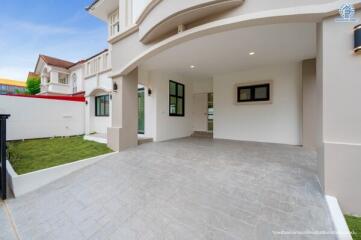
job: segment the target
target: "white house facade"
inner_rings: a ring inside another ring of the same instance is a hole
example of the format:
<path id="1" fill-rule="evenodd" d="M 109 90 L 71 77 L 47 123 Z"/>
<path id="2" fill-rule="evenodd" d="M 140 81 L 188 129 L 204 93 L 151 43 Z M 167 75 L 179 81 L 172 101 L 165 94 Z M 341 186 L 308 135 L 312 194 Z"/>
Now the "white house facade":
<path id="1" fill-rule="evenodd" d="M 108 76 L 111 70 L 111 60 L 110 53 L 107 49 L 85 60 L 75 63 L 43 55 L 40 55 L 33 74 L 39 75 L 41 79 L 41 91 L 40 95 L 77 96 L 84 96 L 86 100 L 85 113 L 85 134 L 99 133 L 104 135 L 107 131 L 107 128 L 111 126 L 111 100 L 110 93 L 112 89 L 112 79 Z"/>
<path id="2" fill-rule="evenodd" d="M 359 173 L 361 166 L 361 113 L 358 109 L 360 82 L 360 57 L 354 50 L 354 28 L 361 17 L 361 1 L 309 0 L 292 1 L 286 0 L 271 1 L 265 0 L 186 0 L 155 0 L 143 1 L 121 0 L 96 0 L 88 9 L 89 13 L 108 23 L 112 67 L 110 75 L 113 84 L 111 126 L 107 131 L 108 145 L 116 151 L 137 145 L 139 102 L 138 85 L 144 85 L 144 134 L 156 141 L 161 141 L 189 136 L 197 132 L 212 133 L 214 139 L 224 139 L 300 145 L 317 150 L 319 158 L 319 179 L 325 193 L 337 197 L 343 209 L 349 213 L 361 214 L 361 193 Z M 135 4 L 143 4 L 143 11 L 135 10 Z M 355 10 L 355 15 L 346 15 L 354 11 L 341 12 L 345 9 Z"/>

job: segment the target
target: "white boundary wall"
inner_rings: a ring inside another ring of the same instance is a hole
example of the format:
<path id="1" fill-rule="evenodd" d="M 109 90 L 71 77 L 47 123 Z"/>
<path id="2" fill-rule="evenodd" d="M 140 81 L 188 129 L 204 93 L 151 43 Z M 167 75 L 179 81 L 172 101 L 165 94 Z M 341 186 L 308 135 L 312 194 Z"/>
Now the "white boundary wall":
<path id="1" fill-rule="evenodd" d="M 7 139 L 12 140 L 27 139 L 42 138 L 58 136 L 68 136 L 84 134 L 85 126 L 85 103 L 83 102 L 61 100 L 45 99 L 26 97 L 8 96 L 0 95 L 0 113 L 12 115 L 7 122 Z"/>

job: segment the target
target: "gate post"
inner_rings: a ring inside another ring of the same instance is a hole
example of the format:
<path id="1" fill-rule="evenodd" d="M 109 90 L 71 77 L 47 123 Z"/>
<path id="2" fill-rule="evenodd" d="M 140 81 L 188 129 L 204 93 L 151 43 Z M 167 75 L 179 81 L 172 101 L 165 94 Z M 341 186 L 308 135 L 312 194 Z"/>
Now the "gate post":
<path id="1" fill-rule="evenodd" d="M 6 180 L 7 176 L 6 163 L 6 155 L 7 157 L 6 150 L 6 120 L 11 116 L 9 115 L 0 114 L 0 197 L 4 200 L 6 199 L 7 191 L 7 187 Z"/>

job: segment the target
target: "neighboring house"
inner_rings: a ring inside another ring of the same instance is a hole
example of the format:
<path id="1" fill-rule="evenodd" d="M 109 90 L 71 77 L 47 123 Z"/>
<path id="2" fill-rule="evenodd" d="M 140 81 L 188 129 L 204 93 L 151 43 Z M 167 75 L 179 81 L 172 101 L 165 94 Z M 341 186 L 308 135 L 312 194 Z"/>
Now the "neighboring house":
<path id="1" fill-rule="evenodd" d="M 24 93 L 26 89 L 26 82 L 19 81 L 7 79 L 0 79 L 0 95 L 16 94 L 20 93 Z"/>
<path id="2" fill-rule="evenodd" d="M 111 117 L 111 100 L 109 94 L 112 88 L 112 82 L 108 75 L 111 70 L 111 61 L 109 52 L 107 49 L 85 60 L 81 60 L 75 63 L 60 59 L 44 55 L 40 55 L 37 62 L 34 73 L 28 73 L 38 75 L 41 79 L 41 92 L 39 95 L 66 96 L 86 96 L 85 123 L 85 134 L 96 133 L 106 133 L 107 129 L 110 125 Z"/>
<path id="3" fill-rule="evenodd" d="M 213 132 L 213 138 L 298 145 L 319 150 L 319 179 L 326 194 L 336 196 L 346 211 L 361 214 L 361 193 L 359 171 L 361 167 L 361 113 L 359 109 L 361 57 L 353 52 L 353 29 L 356 23 L 349 18 L 340 20 L 339 9 L 344 4 L 353 4 L 356 9 L 355 19 L 361 19 L 360 0 L 346 1 L 324 0 L 275 1 L 263 0 L 223 0 L 219 1 L 203 0 L 162 0 L 139 1 L 125 0 L 97 0 L 88 9 L 89 13 L 108 24 L 112 67 L 110 75 L 113 82 L 111 126 L 108 130 L 108 145 L 116 151 L 137 145 L 138 120 L 138 84 L 144 85 L 144 101 L 145 135 L 159 141 L 190 136 L 194 131 Z M 139 13 L 134 6 L 144 3 L 144 11 Z"/>

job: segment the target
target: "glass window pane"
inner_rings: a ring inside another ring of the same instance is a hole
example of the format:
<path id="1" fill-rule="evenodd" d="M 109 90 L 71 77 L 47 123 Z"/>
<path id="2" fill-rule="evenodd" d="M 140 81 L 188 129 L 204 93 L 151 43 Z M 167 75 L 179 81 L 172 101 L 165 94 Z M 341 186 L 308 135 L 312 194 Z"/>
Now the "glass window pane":
<path id="1" fill-rule="evenodd" d="M 246 101 L 251 99 L 251 89 L 249 88 L 241 88 L 240 90 L 239 88 L 239 92 L 238 95 L 239 93 L 238 100 L 241 101 Z"/>
<path id="2" fill-rule="evenodd" d="M 169 108 L 170 114 L 176 114 L 176 104 L 177 98 L 175 97 L 171 97 L 170 100 L 170 110 Z"/>
<path id="3" fill-rule="evenodd" d="M 169 87 L 170 85 L 170 89 L 169 92 L 170 90 L 170 95 L 176 95 L 176 83 L 172 82 L 171 81 Z"/>
<path id="4" fill-rule="evenodd" d="M 255 90 L 255 99 L 267 99 L 268 97 L 268 88 L 265 86 L 261 86 L 263 87 L 256 87 Z"/>
<path id="5" fill-rule="evenodd" d="M 109 116 L 109 101 L 106 101 L 105 103 L 105 107 L 104 112 L 105 112 L 105 116 Z"/>
<path id="6" fill-rule="evenodd" d="M 177 114 L 179 115 L 183 115 L 183 98 L 178 98 L 177 101 Z"/>
<path id="7" fill-rule="evenodd" d="M 179 84 L 178 85 L 178 95 L 176 96 L 183 97 L 184 90 L 184 86 Z"/>
<path id="8" fill-rule="evenodd" d="M 100 99 L 98 96 L 96 99 L 96 115 L 99 116 L 100 114 Z"/>

